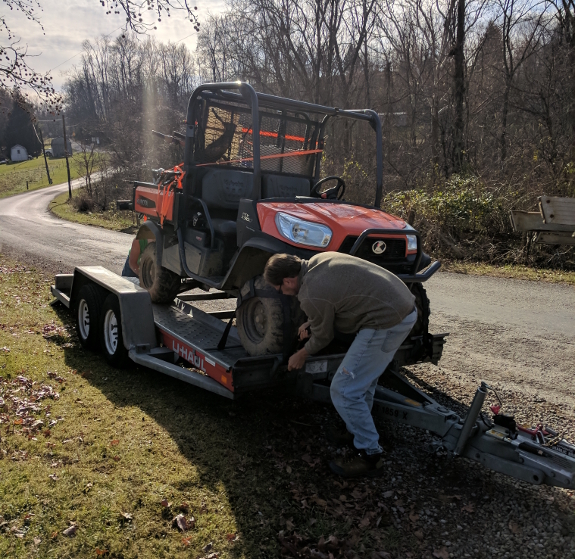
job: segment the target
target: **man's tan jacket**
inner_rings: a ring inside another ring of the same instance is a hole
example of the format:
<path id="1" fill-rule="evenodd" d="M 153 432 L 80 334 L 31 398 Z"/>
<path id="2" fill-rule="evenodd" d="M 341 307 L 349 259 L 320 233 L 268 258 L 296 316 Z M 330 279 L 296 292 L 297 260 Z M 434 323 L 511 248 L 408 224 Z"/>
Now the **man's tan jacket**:
<path id="1" fill-rule="evenodd" d="M 314 256 L 309 260 L 302 261 L 302 268 L 299 275 L 300 289 L 298 295 L 301 307 L 310 321 L 311 337 L 304 346 L 309 354 L 315 354 L 329 344 L 334 336 L 334 329 L 345 334 L 352 334 L 364 329 L 386 329 L 397 325 L 413 311 L 415 298 L 403 282 L 392 273 L 372 263 L 349 255 L 336 252 L 326 252 Z"/>

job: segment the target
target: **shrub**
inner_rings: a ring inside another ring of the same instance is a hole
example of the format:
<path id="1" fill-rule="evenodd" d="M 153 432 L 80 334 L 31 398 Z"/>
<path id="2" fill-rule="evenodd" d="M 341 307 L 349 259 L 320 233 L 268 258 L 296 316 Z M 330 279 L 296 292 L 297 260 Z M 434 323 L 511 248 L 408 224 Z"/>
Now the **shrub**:
<path id="1" fill-rule="evenodd" d="M 72 202 L 75 208 L 79 212 L 91 212 L 94 210 L 95 204 L 94 200 L 91 197 L 84 193 L 79 195 L 79 196 L 72 198 Z"/>
<path id="2" fill-rule="evenodd" d="M 510 209 L 536 209 L 537 197 L 521 195 L 518 189 L 511 186 L 488 186 L 476 177 L 453 176 L 448 180 L 434 187 L 391 192 L 386 195 L 382 205 L 383 209 L 404 219 L 419 231 L 426 251 L 437 257 L 452 259 L 464 259 L 497 263 L 510 263 L 517 262 L 571 269 L 575 267 L 572 249 L 565 247 L 556 248 L 544 245 L 530 246 L 527 235 L 513 232 L 509 215 Z"/>

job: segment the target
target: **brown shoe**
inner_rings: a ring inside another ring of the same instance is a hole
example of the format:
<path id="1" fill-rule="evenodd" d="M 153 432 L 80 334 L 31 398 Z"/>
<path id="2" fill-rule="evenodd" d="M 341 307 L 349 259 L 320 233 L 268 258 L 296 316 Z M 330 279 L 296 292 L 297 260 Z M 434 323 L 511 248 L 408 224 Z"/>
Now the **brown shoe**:
<path id="1" fill-rule="evenodd" d="M 336 474 L 344 478 L 361 477 L 376 477 L 382 475 L 384 471 L 383 453 L 368 455 L 365 451 L 360 450 L 351 459 L 345 460 L 340 459 L 329 462 L 330 469 Z"/>

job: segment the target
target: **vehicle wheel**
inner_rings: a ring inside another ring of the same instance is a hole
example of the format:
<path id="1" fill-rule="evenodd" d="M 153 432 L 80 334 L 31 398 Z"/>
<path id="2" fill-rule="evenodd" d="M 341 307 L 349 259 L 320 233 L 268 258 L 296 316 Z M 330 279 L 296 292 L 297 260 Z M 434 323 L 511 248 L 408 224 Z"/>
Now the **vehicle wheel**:
<path id="1" fill-rule="evenodd" d="M 181 279 L 179 275 L 161 266 L 158 266 L 156 260 L 156 243 L 149 243 L 142 254 L 140 261 L 140 270 L 139 277 L 141 287 L 145 288 L 150 294 L 153 303 L 166 304 L 172 302 L 179 292 L 181 284 Z"/>
<path id="2" fill-rule="evenodd" d="M 82 286 L 79 292 L 75 309 L 76 311 L 76 330 L 80 343 L 84 349 L 97 349 L 99 346 L 99 327 L 100 317 L 104 300 L 106 296 L 106 291 L 94 284 L 87 284 Z"/>
<path id="3" fill-rule="evenodd" d="M 128 361 L 128 350 L 124 347 L 121 323 L 121 313 L 118 299 L 115 294 L 109 294 L 105 299 L 100 320 L 101 346 L 106 361 L 111 365 L 117 367 L 123 367 Z"/>
<path id="4" fill-rule="evenodd" d="M 283 353 L 283 312 L 281 303 L 278 298 L 271 298 L 255 296 L 241 303 L 236 312 L 236 325 L 241 342 L 248 353 L 253 356 Z M 299 302 L 296 297 L 291 297 L 290 306 L 290 315 L 292 330 L 292 344 L 297 338 L 297 329 L 305 320 L 305 314 L 300 310 Z M 273 287 L 269 286 L 261 276 L 257 276 L 254 280 L 254 287 L 259 290 L 273 291 Z M 241 289 L 242 295 L 248 295 L 250 287 L 248 281 Z"/>
<path id="5" fill-rule="evenodd" d="M 430 302 L 422 283 L 413 283 L 412 292 L 415 297 L 415 303 L 418 313 L 418 318 L 411 331 L 410 336 L 420 336 L 428 333 L 430 310 Z"/>

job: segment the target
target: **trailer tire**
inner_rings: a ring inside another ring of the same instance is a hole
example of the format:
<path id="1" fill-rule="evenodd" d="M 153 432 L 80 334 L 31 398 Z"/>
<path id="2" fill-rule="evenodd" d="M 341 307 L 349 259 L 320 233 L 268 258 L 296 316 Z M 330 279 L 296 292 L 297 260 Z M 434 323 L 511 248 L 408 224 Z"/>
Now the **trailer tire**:
<path id="1" fill-rule="evenodd" d="M 98 285 L 88 283 L 82 286 L 79 291 L 75 307 L 76 323 L 76 330 L 81 346 L 85 349 L 95 350 L 99 348 L 99 329 L 100 319 L 103 303 L 106 297 L 106 291 Z"/>
<path id="2" fill-rule="evenodd" d="M 277 297 L 264 297 L 254 296 L 243 301 L 236 311 L 236 325 L 240 341 L 250 356 L 282 353 L 284 349 L 284 327 L 283 323 L 284 317 L 281 302 Z M 305 316 L 296 297 L 292 297 L 290 304 L 290 314 L 292 338 L 289 343 L 294 343 L 297 337 L 297 329 L 305 320 Z M 274 290 L 267 284 L 262 276 L 257 276 L 254 280 L 254 286 L 257 291 Z M 249 282 L 247 282 L 241 290 L 241 294 L 245 296 L 249 291 Z"/>
<path id="3" fill-rule="evenodd" d="M 144 287 L 149 293 L 153 303 L 164 304 L 171 303 L 179 292 L 181 285 L 181 279 L 179 275 L 157 264 L 156 253 L 156 243 L 153 242 L 148 244 L 141 256 L 139 277 L 141 287 Z"/>
<path id="4" fill-rule="evenodd" d="M 114 294 L 109 294 L 105 299 L 100 319 L 101 347 L 107 362 L 111 365 L 118 368 L 123 367 L 128 363 L 128 352 L 124 345 L 122 331 L 121 312 L 118 297 Z"/>

